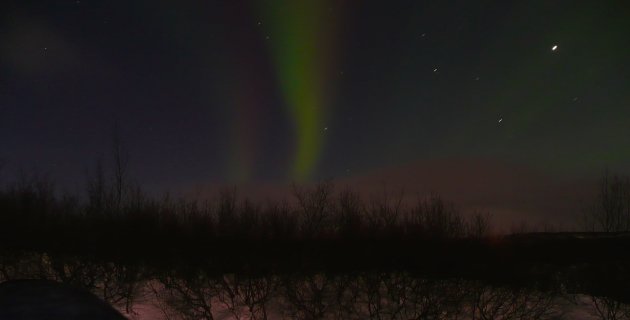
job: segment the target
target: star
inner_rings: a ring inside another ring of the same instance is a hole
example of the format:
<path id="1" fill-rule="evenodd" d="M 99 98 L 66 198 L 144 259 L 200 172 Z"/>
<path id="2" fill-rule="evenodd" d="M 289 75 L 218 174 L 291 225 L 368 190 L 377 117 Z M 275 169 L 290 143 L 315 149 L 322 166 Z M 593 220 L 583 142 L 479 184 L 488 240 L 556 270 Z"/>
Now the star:
<path id="1" fill-rule="evenodd" d="M 556 51 L 558 48 L 557 44 L 556 46 L 555 44 L 551 49 L 552 51 Z"/>
<path id="2" fill-rule="evenodd" d="M 324 127 L 324 131 L 327 131 L 328 129 L 328 127 Z"/>
<path id="3" fill-rule="evenodd" d="M 438 70 L 438 68 L 434 68 L 433 71 L 433 72 L 437 72 Z"/>
<path id="4" fill-rule="evenodd" d="M 504 118 L 499 118 L 498 123 L 502 123 L 503 119 Z"/>

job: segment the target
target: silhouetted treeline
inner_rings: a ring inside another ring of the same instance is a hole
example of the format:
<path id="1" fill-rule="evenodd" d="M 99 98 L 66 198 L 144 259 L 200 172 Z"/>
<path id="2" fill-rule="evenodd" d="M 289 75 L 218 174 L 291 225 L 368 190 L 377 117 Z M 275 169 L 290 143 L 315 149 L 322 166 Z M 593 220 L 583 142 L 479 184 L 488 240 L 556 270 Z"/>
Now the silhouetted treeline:
<path id="1" fill-rule="evenodd" d="M 0 188 L 0 239 L 4 247 L 69 251 L 73 250 L 122 254 L 129 250 L 139 255 L 196 253 L 200 250 L 228 251 L 237 246 L 255 251 L 257 245 L 268 243 L 317 243 L 334 247 L 338 244 L 380 243 L 391 244 L 462 240 L 488 240 L 492 228 L 491 214 L 483 212 L 461 213 L 453 203 L 434 195 L 419 197 L 414 203 L 403 202 L 403 194 L 387 194 L 365 198 L 349 189 L 335 190 L 333 183 L 321 183 L 309 188 L 294 186 L 292 197 L 284 201 L 255 202 L 238 196 L 236 189 L 226 189 L 211 200 L 196 200 L 176 199 L 167 194 L 159 199 L 147 196 L 138 185 L 132 182 L 127 171 L 127 156 L 120 144 L 115 142 L 111 169 L 106 171 L 100 161 L 88 175 L 84 194 L 76 195 L 61 194 L 55 190 L 54 183 L 45 176 L 22 174 L 21 178 Z M 585 229 L 591 231 L 620 232 L 630 229 L 630 185 L 628 177 L 606 174 L 602 178 L 598 195 L 587 211 Z"/>
<path id="2" fill-rule="evenodd" d="M 223 246 L 228 247 L 232 244 L 262 240 L 267 241 L 381 239 L 435 239 L 480 238 L 488 235 L 490 228 L 489 214 L 478 213 L 465 217 L 450 203 L 435 195 L 420 199 L 413 205 L 402 205 L 402 198 L 386 195 L 366 201 L 350 190 L 335 192 L 332 183 L 321 183 L 310 189 L 294 187 L 294 198 L 284 201 L 258 203 L 239 198 L 236 190 L 224 190 L 212 201 L 174 199 L 167 195 L 160 199 L 150 198 L 137 186 L 126 181 L 124 169 L 116 169 L 113 178 L 107 179 L 99 166 L 89 178 L 84 196 L 58 195 L 52 182 L 41 176 L 23 176 L 19 181 L 9 184 L 0 190 L 0 217 L 1 237 L 4 246 L 65 250 L 89 245 L 96 250 L 124 250 L 132 246 L 137 250 L 163 252 L 170 249 L 179 251 L 198 250 L 221 241 Z"/>
<path id="3" fill-rule="evenodd" d="M 246 270 L 289 272 L 296 270 L 321 270 L 354 271 L 359 269 L 412 270 L 426 274 L 488 279 L 493 278 L 525 282 L 552 276 L 554 272 L 576 263 L 594 263 L 598 261 L 627 261 L 619 252 L 630 242 L 627 237 L 592 238 L 562 234 L 527 234 L 523 236 L 503 237 L 491 236 L 491 219 L 488 213 L 462 214 L 453 204 L 436 195 L 420 198 L 412 204 L 403 203 L 401 195 L 386 194 L 365 199 L 348 189 L 336 191 L 331 183 L 319 184 L 310 189 L 295 187 L 293 198 L 286 201 L 255 202 L 239 197 L 234 189 L 221 192 L 213 201 L 175 199 L 167 195 L 159 199 L 147 196 L 138 186 L 128 182 L 125 171 L 121 170 L 108 179 L 98 167 L 88 180 L 86 196 L 59 195 L 50 181 L 40 176 L 27 176 L 0 189 L 0 249 L 43 252 L 53 254 L 89 256 L 106 261 L 118 261 L 131 265 L 148 264 L 168 269 L 180 266 L 211 266 L 225 271 Z M 541 273 L 531 273 L 540 261 L 553 265 Z M 609 274 L 623 273 L 623 267 Z"/>

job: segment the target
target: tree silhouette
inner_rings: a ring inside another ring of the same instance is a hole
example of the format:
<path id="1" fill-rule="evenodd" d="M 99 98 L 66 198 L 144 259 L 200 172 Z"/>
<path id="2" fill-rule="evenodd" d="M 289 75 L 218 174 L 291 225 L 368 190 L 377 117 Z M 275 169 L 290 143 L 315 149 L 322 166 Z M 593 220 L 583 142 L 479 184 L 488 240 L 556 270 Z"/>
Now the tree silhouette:
<path id="1" fill-rule="evenodd" d="M 607 297 L 601 297 L 591 296 L 592 305 L 595 310 L 598 317 L 603 320 L 625 320 L 630 319 L 630 305 L 626 304 L 614 299 Z"/>
<path id="2" fill-rule="evenodd" d="M 611 174 L 607 169 L 602 176 L 599 183 L 599 189 L 594 202 L 587 211 L 587 215 L 585 221 L 585 228 L 588 230 L 597 230 L 605 232 L 625 232 L 630 231 L 630 177 L 616 174 Z"/>

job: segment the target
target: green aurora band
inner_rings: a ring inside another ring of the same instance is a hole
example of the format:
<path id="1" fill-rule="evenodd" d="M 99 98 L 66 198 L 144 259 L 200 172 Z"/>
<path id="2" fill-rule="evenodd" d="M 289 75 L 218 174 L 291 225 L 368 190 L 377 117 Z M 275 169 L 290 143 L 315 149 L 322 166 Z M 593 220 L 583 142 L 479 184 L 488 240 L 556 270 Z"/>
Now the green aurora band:
<path id="1" fill-rule="evenodd" d="M 326 5 L 328 1 L 316 0 L 280 0 L 278 1 L 261 3 L 264 30 L 269 33 L 263 35 L 268 42 L 285 104 L 294 126 L 296 144 L 292 161 L 291 178 L 300 181 L 307 180 L 311 175 L 319 159 L 323 145 L 322 131 L 326 100 L 325 91 L 326 70 L 328 70 L 329 37 L 330 25 L 326 23 Z"/>

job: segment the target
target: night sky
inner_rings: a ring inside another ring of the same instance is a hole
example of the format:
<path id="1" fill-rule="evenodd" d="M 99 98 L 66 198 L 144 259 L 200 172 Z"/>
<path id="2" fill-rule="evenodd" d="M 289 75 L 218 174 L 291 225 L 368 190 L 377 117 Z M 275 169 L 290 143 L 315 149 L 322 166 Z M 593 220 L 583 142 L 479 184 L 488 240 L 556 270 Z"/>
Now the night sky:
<path id="1" fill-rule="evenodd" d="M 15 176 L 20 169 L 49 173 L 64 189 L 81 189 L 87 172 L 100 157 L 107 159 L 116 127 L 129 154 L 131 175 L 150 190 L 185 190 L 200 186 L 227 184 L 262 186 L 333 179 L 364 187 L 380 183 L 401 184 L 412 191 L 437 190 L 466 205 L 523 215 L 565 213 L 575 208 L 558 204 L 570 201 L 607 167 L 619 172 L 630 172 L 630 7 L 623 1 L 335 1 L 331 0 L 225 1 L 123 1 L 119 0 L 41 1 L 3 1 L 0 17 L 0 157 L 7 163 L 2 176 Z"/>

